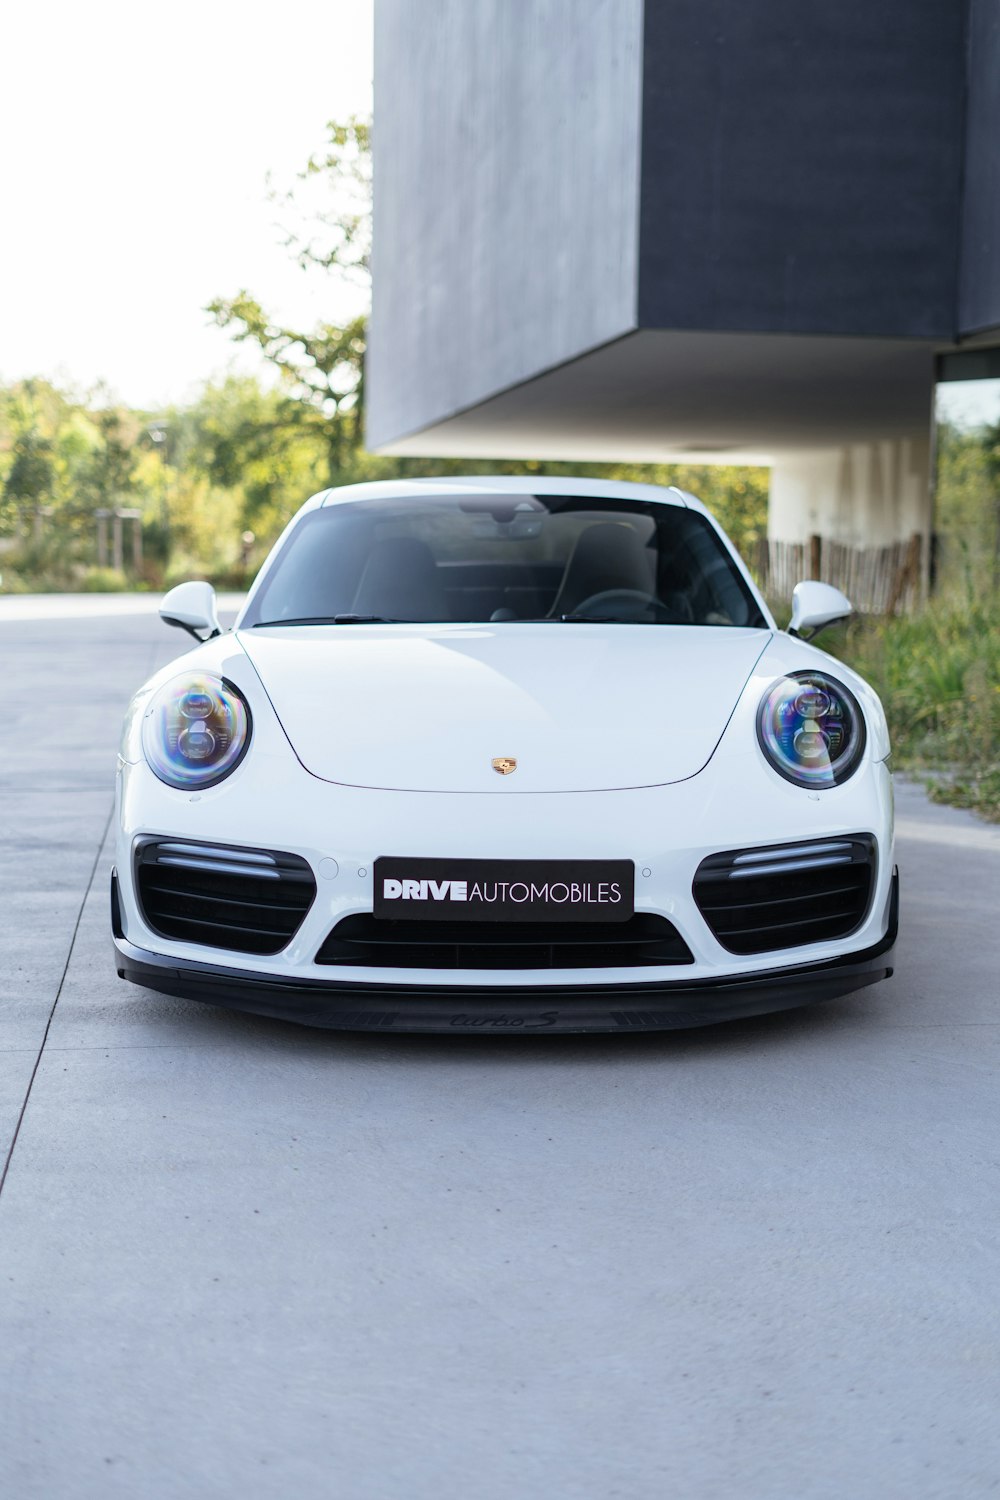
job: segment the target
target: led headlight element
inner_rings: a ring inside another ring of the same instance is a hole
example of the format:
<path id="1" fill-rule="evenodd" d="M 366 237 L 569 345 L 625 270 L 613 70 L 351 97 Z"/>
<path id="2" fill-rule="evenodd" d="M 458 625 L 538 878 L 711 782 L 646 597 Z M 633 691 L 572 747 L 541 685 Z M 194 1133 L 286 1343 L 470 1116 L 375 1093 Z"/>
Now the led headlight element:
<path id="1" fill-rule="evenodd" d="M 766 757 L 777 772 L 798 785 L 815 788 L 833 787 L 845 781 L 857 768 L 865 746 L 865 722 L 857 700 L 844 685 L 823 673 L 807 671 L 794 673 L 774 683 L 762 699 L 757 716 L 757 737 Z"/>
<path id="2" fill-rule="evenodd" d="M 153 699 L 143 719 L 142 742 L 145 759 L 157 777 L 168 785 L 180 789 L 209 787 L 227 777 L 240 762 L 250 742 L 251 720 L 248 705 L 233 684 L 209 674 L 189 674 L 170 680 Z"/>

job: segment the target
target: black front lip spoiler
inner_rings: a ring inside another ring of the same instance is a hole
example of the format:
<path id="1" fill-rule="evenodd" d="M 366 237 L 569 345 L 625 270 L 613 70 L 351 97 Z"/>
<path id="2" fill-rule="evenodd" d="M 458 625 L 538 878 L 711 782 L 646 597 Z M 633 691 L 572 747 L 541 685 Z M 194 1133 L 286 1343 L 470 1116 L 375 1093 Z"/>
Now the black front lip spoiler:
<path id="1" fill-rule="evenodd" d="M 690 1028 L 782 1010 L 846 995 L 890 976 L 897 926 L 897 878 L 895 874 L 887 933 L 876 946 L 835 959 L 725 978 L 612 985 L 546 986 L 407 986 L 387 982 L 361 984 L 334 980 L 291 980 L 158 955 L 138 948 L 115 933 L 116 966 L 119 977 L 158 992 L 330 1029 L 449 1033 L 561 1033 L 632 1031 Z"/>

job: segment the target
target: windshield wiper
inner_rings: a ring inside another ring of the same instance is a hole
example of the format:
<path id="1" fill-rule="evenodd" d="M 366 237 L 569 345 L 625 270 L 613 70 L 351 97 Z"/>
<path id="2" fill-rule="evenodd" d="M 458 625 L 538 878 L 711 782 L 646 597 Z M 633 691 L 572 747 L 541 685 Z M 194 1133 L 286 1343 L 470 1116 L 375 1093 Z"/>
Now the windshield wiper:
<path id="1" fill-rule="evenodd" d="M 565 613 L 558 617 L 560 622 L 579 623 L 635 623 L 634 621 L 622 620 L 621 617 L 573 613 Z"/>
<path id="2" fill-rule="evenodd" d="M 390 617 L 349 613 L 344 613 L 331 616 L 300 617 L 259 621 L 254 624 L 253 628 L 284 626 L 334 625 L 344 625 L 378 623 L 407 623 Z"/>
<path id="3" fill-rule="evenodd" d="M 342 625 L 376 623 L 408 623 L 395 618 L 371 614 L 343 613 L 333 616 L 333 624 Z"/>

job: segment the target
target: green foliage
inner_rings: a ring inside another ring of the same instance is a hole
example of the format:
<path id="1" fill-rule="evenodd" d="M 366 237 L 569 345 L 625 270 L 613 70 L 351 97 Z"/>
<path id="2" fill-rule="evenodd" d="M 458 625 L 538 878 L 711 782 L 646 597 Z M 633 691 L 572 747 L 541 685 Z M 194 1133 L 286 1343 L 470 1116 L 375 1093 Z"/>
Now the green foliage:
<path id="1" fill-rule="evenodd" d="M 882 699 L 889 721 L 895 764 L 929 780 L 932 798 L 973 808 L 986 817 L 1000 822 L 1000 602 L 995 595 L 958 602 L 940 598 L 918 614 L 888 619 L 860 619 L 820 640 L 823 648 L 839 656 L 870 680 Z"/>
<path id="2" fill-rule="evenodd" d="M 231 377 L 219 384 L 207 385 L 196 403 L 183 414 L 176 414 L 179 459 L 183 466 L 208 480 L 216 499 L 212 503 L 216 532 L 226 530 L 230 551 L 237 549 L 241 532 L 252 530 L 260 541 L 270 543 L 305 497 L 327 484 L 326 442 L 323 433 L 302 417 L 300 404 L 279 390 L 265 390 L 251 377 Z M 234 499 L 222 518 L 217 509 L 223 491 Z"/>
<path id="3" fill-rule="evenodd" d="M 4 392 L 0 404 L 0 450 L 5 458 L 3 480 L 0 486 L 0 526 L 6 532 L 20 529 L 25 516 L 50 503 L 57 481 L 55 451 L 45 408 L 48 404 L 44 399 L 47 393 L 38 382 L 29 381 Z"/>
<path id="4" fill-rule="evenodd" d="M 937 431 L 936 532 L 937 536 L 936 581 L 938 594 L 955 599 L 976 597 L 1000 587 L 1000 424 L 982 429 L 962 429 L 942 422 Z"/>
<path id="5" fill-rule="evenodd" d="M 81 591 L 101 593 L 126 591 L 133 586 L 123 572 L 112 568 L 95 566 L 85 570 L 80 578 L 79 585 Z"/>
<path id="6" fill-rule="evenodd" d="M 326 457 L 326 483 L 335 483 L 352 451 L 360 447 L 362 439 L 365 319 L 357 316 L 341 326 L 321 322 L 311 331 L 281 326 L 269 320 L 259 303 L 244 290 L 231 299 L 217 299 L 208 306 L 219 326 L 230 330 L 235 341 L 254 343 L 279 374 L 284 399 L 275 404 L 271 420 L 272 440 L 289 440 L 298 436 L 320 445 Z"/>
<path id="7" fill-rule="evenodd" d="M 132 505 L 135 493 L 135 471 L 139 455 L 137 449 L 138 425 L 135 415 L 119 408 L 109 407 L 88 413 L 91 432 L 78 443 L 74 491 L 77 501 L 90 511 L 99 508 L 126 507 Z M 71 423 L 64 439 L 64 447 L 69 449 L 72 429 Z M 86 441 L 92 434 L 97 441 Z"/>
<path id="8" fill-rule="evenodd" d="M 44 381 L 28 381 L 0 391 L 0 563 L 3 592 L 95 588 L 103 576 L 116 588 L 120 574 L 100 570 L 98 514 L 119 509 L 141 511 L 144 563 L 139 571 L 133 567 L 130 530 L 125 535 L 124 575 L 132 587 L 157 587 L 185 565 L 201 576 L 218 577 L 235 587 L 243 585 L 291 513 L 327 480 L 323 438 L 284 421 L 283 408 L 291 399 L 279 391 L 264 390 L 255 379 L 233 379 L 206 385 L 192 405 L 155 414 L 131 411 L 109 404 L 103 391 L 90 400 L 61 392 Z M 109 564 L 112 529 L 110 518 L 104 522 Z M 248 530 L 257 534 L 249 548 L 241 539 Z"/>
<path id="9" fill-rule="evenodd" d="M 136 506 L 136 442 L 142 418 L 108 402 L 106 393 L 99 391 L 86 403 L 40 379 L 28 379 L 0 391 L 0 540 L 4 553 L 5 587 L 73 587 L 79 584 L 81 569 L 95 561 L 96 511 L 103 509 Z"/>
<path id="10" fill-rule="evenodd" d="M 12 444 L 12 462 L 5 481 L 3 495 L 4 501 L 16 505 L 32 505 L 43 504 L 53 492 L 55 481 L 55 469 L 52 442 L 41 435 L 36 427 L 17 432 Z"/>

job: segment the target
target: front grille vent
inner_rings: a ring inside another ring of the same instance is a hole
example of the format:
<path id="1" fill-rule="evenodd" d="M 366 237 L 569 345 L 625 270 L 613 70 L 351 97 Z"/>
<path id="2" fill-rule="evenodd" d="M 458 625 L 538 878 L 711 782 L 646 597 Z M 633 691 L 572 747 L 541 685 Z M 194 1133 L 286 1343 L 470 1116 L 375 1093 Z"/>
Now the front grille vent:
<path id="1" fill-rule="evenodd" d="M 750 955 L 845 937 L 857 929 L 867 914 L 874 880 L 876 855 L 875 840 L 869 835 L 859 835 L 715 854 L 704 860 L 694 876 L 693 895 L 703 917 L 722 946 L 733 954 Z"/>
<path id="2" fill-rule="evenodd" d="M 144 840 L 137 849 L 137 892 L 146 922 L 153 931 L 166 938 L 259 955 L 273 955 L 287 947 L 315 898 L 316 884 L 307 860 L 288 853 L 189 842 Z"/>
<path id="3" fill-rule="evenodd" d="M 693 961 L 688 947 L 668 919 L 652 914 L 638 914 L 621 923 L 485 923 L 379 919 L 370 914 L 357 914 L 342 919 L 330 933 L 316 957 L 316 964 L 387 968 L 493 970 L 607 968 L 687 964 Z"/>

